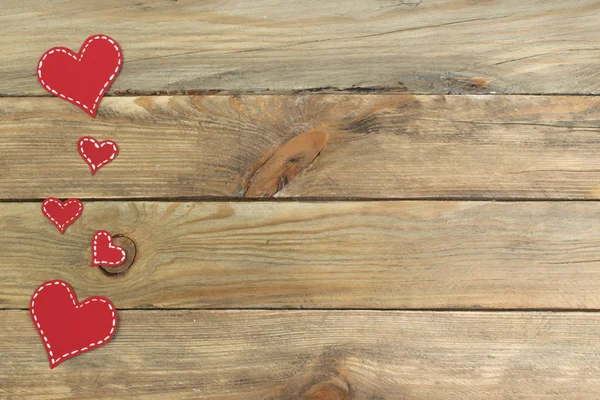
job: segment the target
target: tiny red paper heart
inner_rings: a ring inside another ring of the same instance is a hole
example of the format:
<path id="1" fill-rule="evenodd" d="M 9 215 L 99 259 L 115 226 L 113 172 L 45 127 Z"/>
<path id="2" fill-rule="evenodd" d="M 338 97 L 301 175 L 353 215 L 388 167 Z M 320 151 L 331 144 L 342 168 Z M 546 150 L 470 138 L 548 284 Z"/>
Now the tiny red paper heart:
<path id="1" fill-rule="evenodd" d="M 43 342 L 47 354 L 51 369 L 68 359 L 106 344 L 114 335 L 116 328 L 117 320 L 115 307 L 107 298 L 95 296 L 90 297 L 79 303 L 71 286 L 66 282 L 59 280 L 44 282 L 33 294 L 30 305 L 30 312 L 31 318 Z"/>
<path id="2" fill-rule="evenodd" d="M 95 233 L 92 242 L 92 259 L 91 266 L 106 266 L 115 267 L 120 265 L 125 261 L 126 253 L 123 248 L 113 245 L 112 236 L 107 231 L 101 230 Z"/>
<path id="3" fill-rule="evenodd" d="M 45 52 L 40 59 L 37 70 L 38 80 L 47 91 L 56 96 L 64 99 L 77 106 L 95 118 L 99 103 L 119 72 L 122 64 L 122 53 L 118 44 L 111 38 L 105 35 L 93 35 L 85 40 L 77 54 L 65 47 L 54 47 Z"/>
<path id="4" fill-rule="evenodd" d="M 70 225 L 81 216 L 83 209 L 83 205 L 80 200 L 71 198 L 63 202 L 55 198 L 51 197 L 44 200 L 42 204 L 42 211 L 46 218 L 50 220 L 62 234 L 66 229 Z"/>
<path id="5" fill-rule="evenodd" d="M 118 154 L 119 149 L 116 143 L 110 140 L 106 140 L 99 143 L 95 138 L 86 136 L 79 139 L 78 146 L 78 151 L 81 157 L 90 167 L 92 176 L 103 166 L 112 161 Z"/>

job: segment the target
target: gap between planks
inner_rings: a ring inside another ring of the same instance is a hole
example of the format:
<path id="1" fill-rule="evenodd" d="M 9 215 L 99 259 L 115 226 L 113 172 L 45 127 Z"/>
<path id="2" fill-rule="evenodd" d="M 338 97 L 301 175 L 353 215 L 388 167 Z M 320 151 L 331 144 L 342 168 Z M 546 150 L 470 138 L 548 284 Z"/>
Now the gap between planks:
<path id="1" fill-rule="evenodd" d="M 217 307 L 154 307 L 150 308 L 114 307 L 118 311 L 138 311 L 142 312 L 161 311 L 165 312 L 176 311 L 243 311 L 254 312 L 258 311 L 305 312 L 359 312 L 363 311 L 368 312 L 381 312 L 424 313 L 422 312 L 433 313 L 510 313 L 568 314 L 577 313 L 587 313 L 591 314 L 600 313 L 600 308 L 591 309 L 585 308 L 575 308 L 571 309 L 565 308 L 489 308 L 485 307 L 475 308 L 458 308 L 454 307 L 438 308 L 377 308 L 361 307 L 345 308 L 341 307 L 329 308 L 311 308 L 289 307 L 225 307 L 221 308 Z M 0 312 L 9 311 L 29 311 L 29 308 L 18 308 L 0 308 Z M 80 303 L 84 299 L 79 299 Z"/>
<path id="2" fill-rule="evenodd" d="M 527 198 L 496 198 L 474 197 L 441 197 L 409 198 L 341 198 L 337 197 L 333 198 L 319 197 L 313 198 L 309 197 L 295 198 L 249 198 L 227 197 L 163 197 L 155 198 L 143 197 L 121 198 L 88 198 L 79 196 L 78 200 L 90 203 L 99 202 L 181 202 L 221 203 L 223 202 L 232 203 L 318 203 L 377 202 L 413 202 L 417 201 L 426 202 L 442 202 L 446 201 L 475 202 L 515 203 L 532 202 L 538 202 L 543 203 L 550 202 L 554 203 L 569 202 L 587 202 L 592 203 L 600 201 L 600 199 L 583 199 L 579 198 L 567 199 Z M 9 199 L 0 199 L 0 203 L 41 203 L 47 198 L 35 198 Z"/>
<path id="3" fill-rule="evenodd" d="M 346 89 L 338 88 L 333 88 L 330 90 L 323 90 L 320 88 L 314 88 L 295 90 L 271 90 L 267 89 L 263 91 L 241 90 L 240 91 L 220 89 L 205 89 L 173 91 L 131 91 L 127 93 L 109 93 L 104 95 L 104 98 L 150 97 L 173 96 L 284 96 L 307 95 L 335 95 L 335 94 L 352 96 L 385 95 L 443 96 L 444 95 L 477 97 L 478 96 L 499 96 L 550 97 L 595 97 L 600 96 L 600 93 L 562 93 L 558 92 L 552 93 L 535 92 L 527 93 L 497 93 L 493 92 L 487 93 L 438 93 L 440 94 L 412 91 L 401 91 L 394 89 L 364 88 L 363 87 Z M 0 94 L 0 98 L 28 99 L 37 98 L 48 98 L 57 97 L 50 94 L 21 94 L 17 95 L 7 94 Z"/>

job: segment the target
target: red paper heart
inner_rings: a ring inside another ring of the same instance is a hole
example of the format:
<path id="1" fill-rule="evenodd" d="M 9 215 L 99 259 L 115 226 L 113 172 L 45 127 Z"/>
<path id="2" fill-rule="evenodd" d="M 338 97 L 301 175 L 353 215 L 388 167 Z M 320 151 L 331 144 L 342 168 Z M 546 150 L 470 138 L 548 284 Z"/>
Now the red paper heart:
<path id="1" fill-rule="evenodd" d="M 107 231 L 101 230 L 96 232 L 92 240 L 92 261 L 91 266 L 108 266 L 115 267 L 120 265 L 125 261 L 126 253 L 123 248 L 113 245 L 112 236 Z"/>
<path id="2" fill-rule="evenodd" d="M 52 197 L 51 197 L 44 200 L 42 204 L 42 212 L 56 227 L 62 234 L 66 229 L 70 225 L 79 218 L 83 211 L 83 205 L 79 199 L 69 199 L 64 202 Z"/>
<path id="3" fill-rule="evenodd" d="M 86 39 L 81 47 L 79 53 L 75 53 L 68 48 L 60 47 L 54 47 L 45 52 L 40 59 L 37 70 L 38 80 L 47 91 L 74 104 L 95 118 L 99 103 L 117 75 L 122 65 L 122 53 L 118 44 L 112 39 L 105 35 L 95 35 Z"/>
<path id="4" fill-rule="evenodd" d="M 30 314 L 33 322 L 44 344 L 50 365 L 50 368 L 54 368 L 59 364 L 66 360 L 105 344 L 112 338 L 115 332 L 117 320 L 115 307 L 107 298 L 95 296 L 87 298 L 81 303 L 77 303 L 77 298 L 71 286 L 64 281 L 57 280 L 44 283 L 33 294 L 30 305 Z"/>
<path id="5" fill-rule="evenodd" d="M 98 143 L 96 139 L 92 137 L 87 136 L 79 139 L 78 146 L 78 151 L 81 157 L 89 166 L 91 170 L 92 176 L 103 166 L 112 161 L 118 154 L 118 146 L 114 141 L 106 140 Z"/>

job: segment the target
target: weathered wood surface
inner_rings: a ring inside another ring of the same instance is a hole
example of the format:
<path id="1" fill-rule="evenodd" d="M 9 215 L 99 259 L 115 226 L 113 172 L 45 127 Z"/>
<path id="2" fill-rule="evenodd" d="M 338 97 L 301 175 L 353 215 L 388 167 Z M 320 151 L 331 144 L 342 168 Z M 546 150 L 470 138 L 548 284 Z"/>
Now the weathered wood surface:
<path id="1" fill-rule="evenodd" d="M 600 203 L 559 200 L 600 200 L 600 97 L 586 96 L 600 94 L 600 3 L 596 1 L 345 0 L 341 1 L 122 0 L 26 0 L 2 2 L 0 19 L 0 207 L 0 399 L 101 398 L 263 400 L 493 400 L 516 399 L 596 400 L 600 391 L 600 229 Z M 81 298 L 104 294 L 120 308 L 120 326 L 112 343 L 49 370 L 41 343 L 26 311 L 33 289 L 47 279 L 67 279 Z M 124 49 L 124 67 L 93 120 L 76 108 L 48 95 L 38 83 L 34 72 L 41 53 L 57 44 L 77 50 L 85 37 L 99 32 L 114 36 Z M 91 236 L 99 228 L 121 235 L 133 264 L 112 274 L 89 266 Z M 40 200 L 49 196 L 84 198 L 85 214 L 61 236 L 40 212 Z M 119 143 L 121 156 L 93 177 L 76 152 L 77 139 L 86 134 Z M 302 202 L 226 202 L 250 198 L 296 198 Z M 514 202 L 458 201 L 463 200 L 555 200 Z M 417 199 L 433 201 L 379 201 L 387 199 Z"/>
<path id="2" fill-rule="evenodd" d="M 397 90 L 424 93 L 560 93 L 600 94 L 599 58 L 600 8 L 597 0 L 566 1 L 554 0 L 483 2 L 447 0 L 409 1 L 392 0 L 300 1 L 268 0 L 251 1 L 219 0 L 198 2 L 194 0 L 142 0 L 138 2 L 81 0 L 3 1 L 0 24 L 3 46 L 0 55 L 0 95 L 47 94 L 35 79 L 35 69 L 39 58 L 49 47 L 64 46 L 77 50 L 87 36 L 99 33 L 109 34 L 119 41 L 124 51 L 124 67 L 110 93 L 130 92 L 219 90 L 226 91 L 288 92 L 292 90 Z"/>
<path id="3" fill-rule="evenodd" d="M 158 399 L 297 400 L 481 400 L 521 399 L 596 400 L 600 391 L 600 315 L 587 313 L 369 312 L 345 311 L 119 311 L 120 324 L 113 340 L 105 346 L 67 361 L 51 371 L 48 367 L 43 347 L 26 311 L 0 311 L 0 354 L 0 397 L 12 399 L 35 398 L 105 399 L 112 398 Z"/>
<path id="4" fill-rule="evenodd" d="M 600 195 L 599 143 L 600 121 L 600 97 L 558 96 L 422 96 L 400 95 L 334 95 L 250 96 L 143 97 L 107 98 L 102 104 L 96 121 L 61 99 L 35 98 L 0 98 L 0 199 L 42 199 L 46 197 L 115 198 L 288 197 L 315 198 L 437 198 L 598 199 Z M 88 167 L 77 154 L 76 143 L 82 135 L 114 140 L 120 145 L 120 156 L 92 178 Z"/>
<path id="5" fill-rule="evenodd" d="M 118 307 L 219 308 L 335 308 L 396 309 L 400 308 L 533 309 L 600 309 L 600 228 L 600 202 L 388 202 L 246 203 L 86 202 L 83 216 L 61 236 L 52 224 L 43 217 L 38 203 L 0 203 L 0 308 L 27 308 L 31 294 L 39 284 L 50 279 L 66 279 L 82 296 L 101 295 L 109 297 Z M 90 267 L 90 240 L 98 228 L 133 239 L 137 251 L 134 263 L 124 275 L 108 276 L 98 268 Z"/>

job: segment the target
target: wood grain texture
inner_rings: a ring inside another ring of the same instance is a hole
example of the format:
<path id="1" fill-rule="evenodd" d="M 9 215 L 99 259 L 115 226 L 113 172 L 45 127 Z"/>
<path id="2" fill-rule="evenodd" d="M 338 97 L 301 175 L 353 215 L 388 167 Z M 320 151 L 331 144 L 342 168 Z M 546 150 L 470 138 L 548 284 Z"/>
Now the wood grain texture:
<path id="1" fill-rule="evenodd" d="M 39 284 L 50 279 L 64 279 L 83 297 L 103 294 L 121 308 L 310 308 L 419 309 L 427 308 L 506 309 L 599 309 L 600 277 L 599 242 L 600 203 L 592 202 L 407 202 L 228 203 L 112 202 L 86 202 L 83 216 L 62 235 L 42 216 L 37 203 L 0 203 L 0 308 L 27 308 L 31 294 Z M 117 276 L 107 276 L 101 269 L 90 267 L 90 241 L 97 228 L 127 236 L 135 243 L 136 257 L 128 272 Z"/>
<path id="2" fill-rule="evenodd" d="M 42 199 L 48 196 L 90 198 L 234 198 L 267 196 L 294 198 L 423 198 L 599 199 L 600 195 L 599 143 L 600 121 L 600 97 L 560 96 L 422 96 L 400 95 L 286 95 L 282 96 L 175 96 L 105 98 L 96 121 L 60 99 L 40 98 L 0 98 L 0 199 Z M 120 146 L 120 155 L 91 179 L 88 167 L 77 154 L 76 143 L 82 135 L 115 140 Z"/>
<path id="3" fill-rule="evenodd" d="M 0 311 L 0 354 L 0 397 L 11 399 L 36 398 L 100 399 L 117 398 L 151 399 L 304 400 L 479 400 L 530 399 L 595 400 L 600 390 L 600 315 L 584 313 L 480 313 L 288 311 L 119 311 L 120 324 L 113 340 L 105 346 L 67 361 L 54 370 L 49 370 L 42 345 L 26 311 Z"/>
<path id="4" fill-rule="evenodd" d="M 0 56 L 0 95 L 47 95 L 35 78 L 35 69 L 39 58 L 49 47 L 64 46 L 77 50 L 87 36 L 99 33 L 109 34 L 119 41 L 124 51 L 124 67 L 110 93 L 169 91 L 221 91 L 288 92 L 292 90 L 336 91 L 341 90 L 405 90 L 417 93 L 559 93 L 600 94 L 599 46 L 600 6 L 596 0 L 565 1 L 561 0 L 509 1 L 434 0 L 422 1 L 380 0 L 310 1 L 259 0 L 255 1 L 217 0 L 200 2 L 192 0 L 141 0 L 137 2 L 80 0 L 24 0 L 4 2 L 0 22 L 3 47 Z"/>

